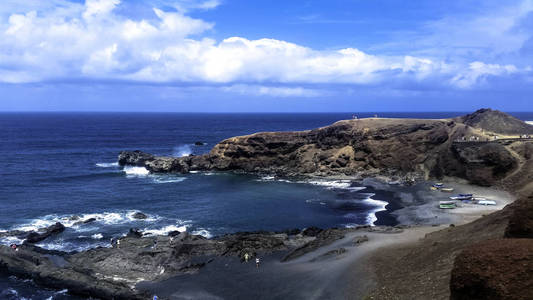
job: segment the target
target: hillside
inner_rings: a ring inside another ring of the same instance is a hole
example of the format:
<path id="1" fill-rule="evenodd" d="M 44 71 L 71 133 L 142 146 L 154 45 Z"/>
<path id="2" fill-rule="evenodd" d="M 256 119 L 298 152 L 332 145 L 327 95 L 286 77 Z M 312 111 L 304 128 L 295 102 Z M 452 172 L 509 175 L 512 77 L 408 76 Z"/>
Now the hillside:
<path id="1" fill-rule="evenodd" d="M 469 126 L 482 129 L 493 132 L 511 135 L 533 134 L 533 125 L 528 124 L 510 115 L 497 110 L 485 109 L 480 109 L 480 110 L 462 117 L 459 117 L 457 121 Z"/>

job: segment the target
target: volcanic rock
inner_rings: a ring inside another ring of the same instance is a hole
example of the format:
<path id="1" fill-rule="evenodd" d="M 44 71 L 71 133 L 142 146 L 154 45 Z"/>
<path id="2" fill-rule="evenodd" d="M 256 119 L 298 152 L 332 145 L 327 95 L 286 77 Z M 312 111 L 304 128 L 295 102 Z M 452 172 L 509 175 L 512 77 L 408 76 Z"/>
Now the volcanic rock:
<path id="1" fill-rule="evenodd" d="M 133 214 L 132 217 L 134 219 L 147 219 L 148 217 L 148 216 L 140 212 L 137 212 Z"/>
<path id="2" fill-rule="evenodd" d="M 135 228 L 130 228 L 128 233 L 127 233 L 126 237 L 135 238 L 141 238 L 143 235 L 141 231 L 139 229 Z"/>
<path id="3" fill-rule="evenodd" d="M 150 154 L 137 150 L 135 151 L 122 151 L 119 155 L 118 161 L 119 165 L 123 166 L 125 165 L 144 166 L 146 162 L 150 161 L 154 159 L 154 156 Z"/>
<path id="4" fill-rule="evenodd" d="M 25 239 L 24 243 L 31 243 L 31 244 L 40 242 L 40 241 L 44 240 L 50 236 L 56 234 L 63 232 L 65 229 L 64 225 L 58 222 L 56 223 L 46 228 L 45 228 L 43 233 L 31 232 L 26 236 L 26 241 Z"/>

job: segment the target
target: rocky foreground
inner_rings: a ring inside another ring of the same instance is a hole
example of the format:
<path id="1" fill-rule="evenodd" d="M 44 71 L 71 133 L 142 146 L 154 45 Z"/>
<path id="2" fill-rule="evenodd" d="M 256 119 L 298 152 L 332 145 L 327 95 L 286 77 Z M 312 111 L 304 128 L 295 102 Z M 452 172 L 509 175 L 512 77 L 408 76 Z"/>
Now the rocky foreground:
<path id="1" fill-rule="evenodd" d="M 398 228 L 373 228 L 364 226 L 354 229 L 330 229 L 308 228 L 302 231 L 297 229 L 283 232 L 248 232 L 232 234 L 210 239 L 184 232 L 173 232 L 166 236 L 146 236 L 141 232 L 132 229 L 128 235 L 114 241 L 109 248 L 102 247 L 78 253 L 69 253 L 58 251 L 50 251 L 34 246 L 32 242 L 26 242 L 15 249 L 5 246 L 0 246 L 0 267 L 20 277 L 33 279 L 37 284 L 58 289 L 68 289 L 69 293 L 105 299 L 148 299 L 152 297 L 145 291 L 137 289 L 137 284 L 141 282 L 159 282 L 178 275 L 193 274 L 215 260 L 225 257 L 233 257 L 244 260 L 247 253 L 252 261 L 257 256 L 263 257 L 270 254 L 279 253 L 283 262 L 288 262 L 345 237 L 348 233 L 357 231 L 366 232 L 389 232 L 402 231 Z M 58 234 L 52 230 L 61 225 L 56 224 L 51 228 L 42 228 L 43 234 Z M 353 240 L 354 245 L 366 241 L 365 235 Z M 337 252 L 326 255 L 335 255 Z M 13 232 L 6 234 L 17 234 Z"/>
<path id="2" fill-rule="evenodd" d="M 533 135 L 533 127 L 504 113 L 485 109 L 466 116 L 443 120 L 389 119 L 374 118 L 342 121 L 319 129 L 297 132 L 260 133 L 225 140 L 218 144 L 206 155 L 177 158 L 156 156 L 138 151 L 123 151 L 119 157 L 120 165 L 143 166 L 153 173 L 202 171 L 209 170 L 269 173 L 283 176 L 302 175 L 318 176 L 341 175 L 356 178 L 379 175 L 409 181 L 447 176 L 462 178 L 479 185 L 496 186 L 514 193 L 521 199 L 500 211 L 463 226 L 450 227 L 430 234 L 416 244 L 392 249 L 381 249 L 370 261 L 370 267 L 376 275 L 377 286 L 369 295 L 369 299 L 449 299 L 501 299 L 528 299 L 531 294 L 531 241 L 533 234 L 533 196 L 533 143 L 520 135 Z M 308 229 L 303 231 L 238 233 L 211 239 L 175 232 L 167 236 L 146 236 L 134 230 L 108 248 L 99 248 L 77 253 L 67 253 L 40 249 L 32 245 L 62 231 L 62 224 L 23 237 L 27 242 L 15 249 L 0 245 L 0 267 L 16 275 L 28 277 L 45 286 L 67 289 L 72 293 L 108 299 L 145 299 L 150 296 L 136 287 L 139 282 L 148 281 L 156 282 L 181 274 L 194 273 L 221 257 L 239 257 L 278 253 L 283 261 L 290 261 L 345 237 L 351 230 L 371 230 L 367 228 L 351 229 Z M 21 232 L 1 233 L 20 237 Z M 365 242 L 363 235 L 357 242 Z M 343 252 L 339 248 L 331 254 Z"/>

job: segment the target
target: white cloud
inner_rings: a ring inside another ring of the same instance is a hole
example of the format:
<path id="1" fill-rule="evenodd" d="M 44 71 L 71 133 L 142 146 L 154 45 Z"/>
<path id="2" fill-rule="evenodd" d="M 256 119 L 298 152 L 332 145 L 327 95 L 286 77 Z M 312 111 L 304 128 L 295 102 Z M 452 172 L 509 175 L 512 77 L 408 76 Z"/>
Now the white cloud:
<path id="1" fill-rule="evenodd" d="M 317 89 L 312 89 L 300 87 L 280 87 L 276 86 L 254 85 L 237 84 L 229 86 L 223 87 L 220 89 L 225 92 L 235 93 L 245 95 L 265 96 L 282 97 L 316 97 L 325 95 L 327 92 Z"/>
<path id="2" fill-rule="evenodd" d="M 226 91 L 262 95 L 310 97 L 320 95 L 318 90 L 302 88 L 297 86 L 308 84 L 350 84 L 367 85 L 397 81 L 419 82 L 432 81 L 464 88 L 477 84 L 487 76 L 501 76 L 518 72 L 518 68 L 511 65 L 502 66 L 476 62 L 465 66 L 444 62 L 438 59 L 405 55 L 391 56 L 372 55 L 351 47 L 335 51 L 319 51 L 281 40 L 267 39 L 250 40 L 242 37 L 231 37 L 218 42 L 211 39 L 201 38 L 202 34 L 213 28 L 214 24 L 184 15 L 190 9 L 210 9 L 219 5 L 220 1 L 200 1 L 184 0 L 173 3 L 178 11 L 165 11 L 159 8 L 153 8 L 156 18 L 148 20 L 135 20 L 114 12 L 121 4 L 120 0 L 87 0 L 84 5 L 54 0 L 55 8 L 48 6 L 36 6 L 39 10 L 12 14 L 0 26 L 0 81 L 11 83 L 92 79 L 103 80 L 132 80 L 141 82 L 223 84 L 227 85 Z M 153 3 L 169 5 L 168 1 L 154 0 Z"/>
<path id="3" fill-rule="evenodd" d="M 484 83 L 487 77 L 491 76 L 495 76 L 508 75 L 518 72 L 518 69 L 513 65 L 486 64 L 482 62 L 474 62 L 469 65 L 469 68 L 458 74 L 452 78 L 451 82 L 455 85 L 462 88 L 466 88 L 471 87 L 479 83 Z"/>

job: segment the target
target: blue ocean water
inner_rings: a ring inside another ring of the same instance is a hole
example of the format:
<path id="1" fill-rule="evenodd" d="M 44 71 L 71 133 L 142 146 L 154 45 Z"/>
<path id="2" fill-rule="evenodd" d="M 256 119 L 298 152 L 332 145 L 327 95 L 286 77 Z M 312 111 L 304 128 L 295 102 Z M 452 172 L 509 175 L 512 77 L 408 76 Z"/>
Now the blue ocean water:
<path id="1" fill-rule="evenodd" d="M 109 245 L 110 239 L 124 234 L 133 227 L 155 234 L 164 234 L 173 230 L 184 230 L 209 237 L 239 231 L 266 230 L 279 230 L 312 226 L 328 227 L 375 223 L 379 224 L 395 222 L 390 217 L 376 220 L 375 212 L 384 208 L 389 194 L 346 181 L 322 181 L 278 180 L 268 177 L 211 172 L 182 175 L 151 175 L 141 168 L 122 168 L 115 163 L 120 150 L 140 150 L 155 154 L 176 156 L 206 153 L 218 142 L 226 138 L 263 131 L 278 131 L 311 129 L 327 125 L 339 120 L 352 118 L 352 113 L 323 114 L 194 114 L 172 113 L 1 113 L 0 118 L 0 230 L 20 229 L 30 231 L 60 221 L 68 227 L 65 232 L 38 245 L 46 248 L 71 251 Z M 15 278 L 0 275 L 0 290 L 15 289 L 19 295 L 6 297 L 46 298 L 61 299 L 65 294 L 39 289 Z M 379 113 L 385 117 L 445 118 L 464 114 L 464 113 Z M 96 218 L 95 222 L 78 226 L 74 217 L 81 219 Z M 150 217 L 145 220 L 134 220 L 131 215 L 136 212 L 142 212 Z M 533 120 L 533 113 L 514 113 L 520 119 Z M 15 239 L 1 239 L 0 243 L 7 244 L 20 241 Z M 204 146 L 194 146 L 196 141 L 204 142 Z M 374 115 L 358 113 L 359 118 Z"/>

